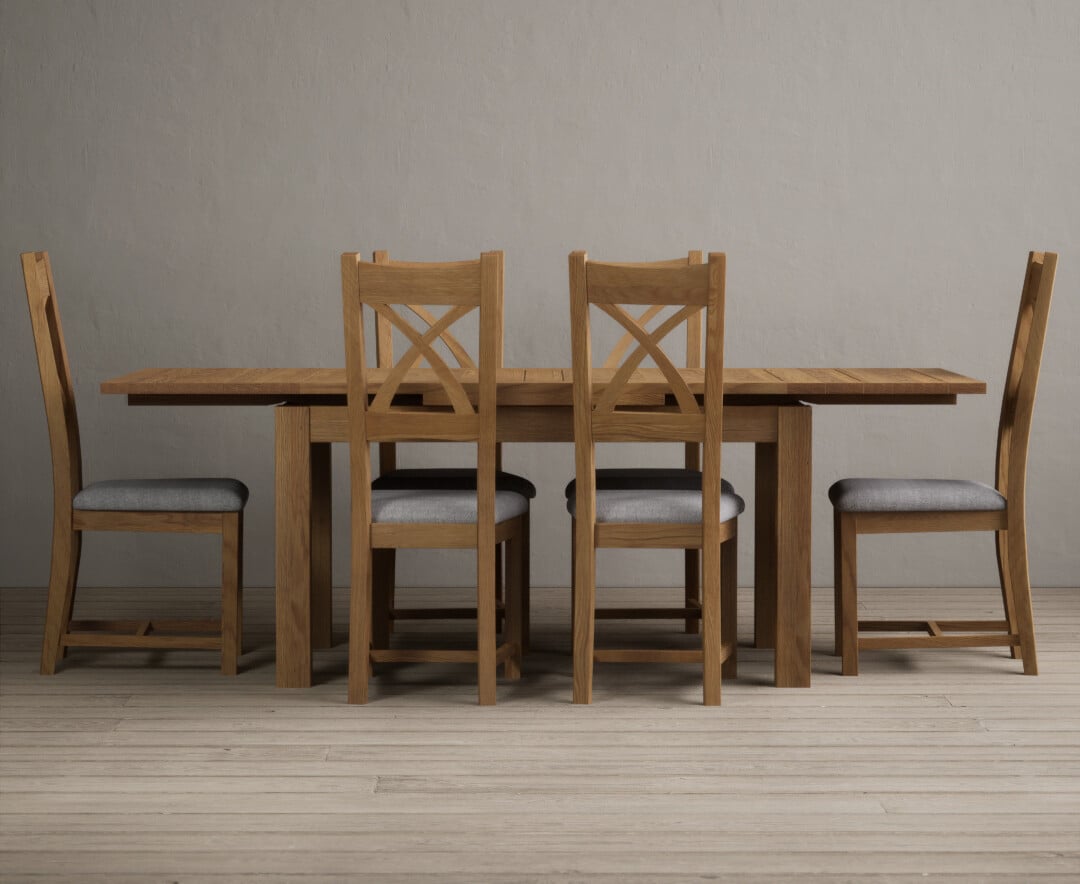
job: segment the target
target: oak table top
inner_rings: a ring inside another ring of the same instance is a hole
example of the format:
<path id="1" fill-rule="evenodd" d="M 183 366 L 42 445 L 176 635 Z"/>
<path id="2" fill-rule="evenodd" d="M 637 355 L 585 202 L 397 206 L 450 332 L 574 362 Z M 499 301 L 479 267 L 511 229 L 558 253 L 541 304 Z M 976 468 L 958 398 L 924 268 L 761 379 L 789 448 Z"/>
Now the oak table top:
<path id="1" fill-rule="evenodd" d="M 724 396 L 734 402 L 758 399 L 791 399 L 820 404 L 956 403 L 957 394 L 985 394 L 987 383 L 941 368 L 726 368 L 724 372 Z M 272 404 L 287 400 L 319 400 L 328 404 L 347 395 L 344 368 L 145 368 L 101 383 L 101 393 L 128 395 L 130 404 Z M 498 370 L 498 402 L 507 405 L 568 406 L 572 401 L 572 374 L 570 368 L 503 368 Z M 442 386 L 431 369 L 412 369 L 398 393 L 423 396 L 425 404 L 440 404 Z M 644 403 L 660 398 L 669 386 L 659 369 L 646 368 L 635 371 L 627 392 Z M 704 383 L 704 369 L 680 369 L 692 389 L 699 393 Z M 385 378 L 386 369 L 368 369 L 368 376 L 373 394 Z M 476 369 L 455 369 L 455 373 L 466 387 L 477 382 Z M 595 383 L 606 383 L 612 369 L 594 369 Z"/>

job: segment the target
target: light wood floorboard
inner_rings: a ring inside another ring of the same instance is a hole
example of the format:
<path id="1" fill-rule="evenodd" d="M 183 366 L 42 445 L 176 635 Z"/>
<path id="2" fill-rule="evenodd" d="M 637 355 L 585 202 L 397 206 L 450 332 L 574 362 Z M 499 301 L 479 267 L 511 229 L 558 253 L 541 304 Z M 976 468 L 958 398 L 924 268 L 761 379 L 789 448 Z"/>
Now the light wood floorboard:
<path id="1" fill-rule="evenodd" d="M 700 670 L 692 665 L 598 665 L 592 707 L 572 707 L 567 590 L 533 589 L 534 647 L 521 682 L 500 681 L 497 707 L 477 707 L 474 671 L 468 666 L 404 665 L 378 669 L 369 706 L 346 705 L 346 592 L 335 592 L 336 647 L 315 656 L 316 687 L 300 692 L 274 688 L 272 592 L 248 590 L 241 675 L 222 677 L 215 652 L 72 650 L 54 678 L 37 675 L 44 597 L 42 589 L 0 589 L 0 881 L 355 882 L 525 882 L 592 879 L 609 882 L 782 881 L 1080 881 L 1080 590 L 1040 589 L 1034 597 L 1042 676 L 1028 678 L 1003 649 L 863 652 L 859 678 L 843 678 L 832 648 L 831 587 L 814 594 L 814 687 L 785 690 L 771 688 L 772 654 L 751 648 L 753 598 L 741 593 L 739 680 L 724 682 L 722 707 L 701 707 Z M 999 590 L 860 590 L 860 602 L 873 616 L 989 619 L 999 616 Z M 177 617 L 213 611 L 214 590 L 80 590 L 77 617 Z M 679 621 L 599 623 L 597 644 L 694 646 Z M 601 605 L 674 602 L 682 590 L 599 591 Z M 408 604 L 467 603 L 467 591 L 402 591 Z M 432 625 L 410 621 L 395 639 L 405 645 L 430 640 Z M 468 622 L 445 625 L 457 643 L 467 641 Z"/>

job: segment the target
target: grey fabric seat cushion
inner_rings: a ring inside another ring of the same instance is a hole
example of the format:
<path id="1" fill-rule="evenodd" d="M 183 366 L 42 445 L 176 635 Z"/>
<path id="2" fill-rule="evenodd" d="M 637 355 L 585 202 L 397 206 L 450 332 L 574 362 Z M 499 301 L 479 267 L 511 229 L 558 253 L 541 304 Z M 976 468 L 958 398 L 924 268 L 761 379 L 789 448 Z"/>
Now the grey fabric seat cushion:
<path id="1" fill-rule="evenodd" d="M 146 479 L 110 480 L 94 483 L 80 490 L 73 499 L 74 510 L 95 511 L 182 512 L 235 512 L 243 510 L 249 495 L 248 488 L 239 480 L 228 478 L 180 478 L 176 479 Z"/>
<path id="2" fill-rule="evenodd" d="M 702 495 L 700 491 L 652 489 L 637 490 L 616 490 L 598 491 L 596 497 L 596 522 L 615 523 L 700 523 L 702 519 Z M 745 508 L 744 500 L 735 493 L 722 493 L 720 503 L 720 521 L 725 522 L 738 516 Z M 575 496 L 567 499 L 567 508 L 571 515 L 576 515 L 577 502 Z"/>
<path id="3" fill-rule="evenodd" d="M 637 490 L 656 489 L 701 491 L 702 471 L 676 467 L 674 468 L 608 468 L 596 470 L 596 490 Z M 576 479 L 572 479 L 565 488 L 565 496 L 569 498 L 576 493 Z M 734 493 L 733 486 L 727 480 L 721 479 L 722 493 Z"/>
<path id="4" fill-rule="evenodd" d="M 406 523 L 471 524 L 477 521 L 477 496 L 475 491 L 461 490 L 383 489 L 371 491 L 372 521 L 378 523 Z M 499 523 L 520 516 L 529 510 L 528 500 L 523 496 L 511 491 L 495 491 L 495 522 Z"/>
<path id="5" fill-rule="evenodd" d="M 476 490 L 476 468 L 410 468 L 394 470 L 379 476 L 371 483 L 374 490 L 400 490 L 404 489 L 427 490 Z M 515 474 L 499 471 L 496 475 L 496 489 L 502 491 L 512 491 L 531 500 L 536 497 L 536 488 L 529 480 Z"/>
<path id="6" fill-rule="evenodd" d="M 968 480 L 847 478 L 834 483 L 829 490 L 829 498 L 837 510 L 844 512 L 937 512 L 960 511 L 997 511 L 1006 509 L 1006 500 L 997 490 L 985 484 Z"/>

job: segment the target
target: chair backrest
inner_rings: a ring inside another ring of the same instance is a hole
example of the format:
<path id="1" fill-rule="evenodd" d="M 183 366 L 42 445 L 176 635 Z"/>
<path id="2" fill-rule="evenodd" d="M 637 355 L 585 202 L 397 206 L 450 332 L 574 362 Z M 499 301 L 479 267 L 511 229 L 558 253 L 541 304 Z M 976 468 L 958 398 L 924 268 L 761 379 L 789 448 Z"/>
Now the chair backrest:
<path id="1" fill-rule="evenodd" d="M 385 316 L 375 313 L 376 331 L 376 363 L 381 370 L 393 368 L 393 325 Z M 444 328 L 437 336 L 437 340 L 445 347 L 460 368 L 476 369 L 477 365 L 467 350 L 449 330 Z M 499 283 L 496 309 L 498 330 L 496 350 L 498 367 L 502 367 L 504 358 L 503 297 L 503 285 Z M 397 468 L 397 452 L 394 443 L 382 443 L 379 447 L 379 473 L 384 474 Z M 373 263 L 385 266 L 423 268 L 431 265 L 420 263 L 393 261 L 386 250 L 378 250 L 373 253 Z M 408 304 L 407 308 L 430 328 L 438 319 L 422 304 Z M 503 252 L 494 252 L 499 264 L 498 273 L 500 281 L 504 278 Z M 501 469 L 501 452 L 497 446 L 497 467 Z"/>
<path id="2" fill-rule="evenodd" d="M 686 320 L 686 348 L 685 367 L 690 368 L 702 368 L 702 314 L 699 310 Z M 616 368 L 630 347 L 636 339 L 633 333 L 627 331 L 617 342 L 603 362 L 603 368 Z M 633 267 L 675 267 L 702 264 L 702 251 L 690 251 L 685 258 L 622 265 Z M 657 304 L 648 307 L 637 319 L 639 323 L 647 323 L 662 311 L 665 305 Z"/>
<path id="3" fill-rule="evenodd" d="M 387 369 L 393 367 L 393 325 L 383 316 L 376 313 L 376 362 L 379 368 Z M 467 350 L 447 328 L 438 334 L 438 339 L 452 355 L 460 368 L 477 368 L 476 364 Z M 503 326 L 503 286 L 499 285 L 496 309 L 498 323 L 497 350 L 497 366 L 502 368 L 504 359 Z M 380 250 L 373 253 L 373 263 L 385 266 L 422 268 L 432 266 L 424 263 L 393 261 L 387 251 Z M 408 309 L 429 327 L 435 323 L 436 317 L 422 304 L 408 304 Z M 499 267 L 498 273 L 501 281 L 503 274 L 503 252 L 490 253 L 497 256 Z"/>
<path id="4" fill-rule="evenodd" d="M 703 489 L 710 499 L 719 500 L 723 401 L 723 346 L 725 255 L 710 252 L 707 263 L 615 264 L 591 262 L 583 251 L 570 254 L 571 327 L 574 389 L 574 422 L 578 487 L 595 494 L 595 442 L 683 441 L 703 444 Z M 683 376 L 660 346 L 669 333 L 703 312 L 705 321 L 704 403 L 700 405 Z M 608 359 L 604 367 L 611 376 L 594 389 L 591 343 L 591 307 L 608 315 L 637 342 L 634 348 L 625 347 L 616 366 Z M 643 410 L 620 404 L 636 370 L 648 356 L 655 362 L 676 405 L 663 409 Z M 650 331 L 646 323 L 659 316 L 663 307 L 675 308 Z M 644 307 L 639 317 L 632 315 L 627 306 Z"/>
<path id="5" fill-rule="evenodd" d="M 420 441 L 476 442 L 478 446 L 478 492 L 481 498 L 481 519 L 484 515 L 483 499 L 490 497 L 493 514 L 494 487 L 496 379 L 501 332 L 497 308 L 502 298 L 502 252 L 487 252 L 477 260 L 446 263 L 368 263 L 352 252 L 342 255 L 342 288 L 344 309 L 349 430 L 355 488 L 367 486 L 370 481 L 369 457 L 360 455 L 373 442 Z M 471 401 L 460 376 L 433 347 L 436 341 L 445 337 L 455 323 L 475 310 L 479 311 L 478 357 L 474 362 L 462 346 L 465 362 L 458 363 L 474 372 L 479 389 L 476 406 Z M 379 349 L 378 361 L 387 372 L 376 396 L 368 403 L 366 358 L 364 348 L 364 305 L 370 308 L 386 327 L 386 338 L 395 327 L 412 344 L 396 363 L 387 358 L 389 343 Z M 433 383 L 445 394 L 450 406 L 440 409 L 394 405 L 394 398 L 410 370 L 419 366 L 426 361 Z M 425 327 L 418 330 L 410 317 L 418 317 Z M 430 308 L 447 308 L 437 317 Z"/>
<path id="6" fill-rule="evenodd" d="M 82 467 L 80 439 L 74 392 L 48 252 L 29 252 L 21 255 L 22 266 L 45 405 L 52 458 L 54 495 L 54 519 L 62 519 L 65 513 L 70 514 L 73 496 L 82 488 Z"/>
<path id="7" fill-rule="evenodd" d="M 1031 252 L 1028 257 L 1027 266 L 1003 397 L 998 433 L 996 487 L 1008 500 L 1010 507 L 1023 507 L 1028 447 L 1034 403 L 1056 270 L 1057 254 L 1050 252 Z"/>
<path id="8" fill-rule="evenodd" d="M 686 330 L 685 367 L 690 368 L 701 368 L 703 343 L 702 332 L 702 313 L 699 311 L 686 320 Z M 633 333 L 627 332 L 620 338 L 604 360 L 603 368 L 616 368 L 635 339 Z M 702 251 L 690 251 L 686 258 L 682 258 L 635 264 L 628 266 L 652 267 L 698 265 L 702 264 Z M 685 443 L 684 466 L 688 469 L 701 470 L 701 458 L 700 445 L 693 443 Z M 647 323 L 663 309 L 663 305 L 651 305 L 638 318 L 639 323 Z"/>

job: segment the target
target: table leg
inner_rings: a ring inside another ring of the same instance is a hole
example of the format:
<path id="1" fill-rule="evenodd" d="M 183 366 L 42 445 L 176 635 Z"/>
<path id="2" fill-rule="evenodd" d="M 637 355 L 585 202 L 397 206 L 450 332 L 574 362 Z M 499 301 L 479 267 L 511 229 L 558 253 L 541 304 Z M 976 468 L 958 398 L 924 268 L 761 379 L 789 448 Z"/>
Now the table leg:
<path id="1" fill-rule="evenodd" d="M 808 405 L 780 406 L 778 413 L 776 512 L 776 555 L 775 682 L 778 687 L 809 687 L 811 674 L 811 523 L 812 497 L 812 409 Z"/>
<path id="2" fill-rule="evenodd" d="M 316 649 L 325 649 L 333 646 L 332 604 L 332 504 L 331 481 L 331 445 L 327 443 L 310 443 L 311 485 L 311 518 L 310 522 L 311 578 L 311 624 L 312 646 Z"/>
<path id="3" fill-rule="evenodd" d="M 311 686 L 312 584 L 311 528 L 312 524 L 312 449 L 310 441 L 310 411 L 309 407 L 284 405 L 275 408 L 275 543 L 276 577 L 276 683 L 278 687 L 307 687 Z"/>

